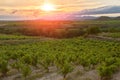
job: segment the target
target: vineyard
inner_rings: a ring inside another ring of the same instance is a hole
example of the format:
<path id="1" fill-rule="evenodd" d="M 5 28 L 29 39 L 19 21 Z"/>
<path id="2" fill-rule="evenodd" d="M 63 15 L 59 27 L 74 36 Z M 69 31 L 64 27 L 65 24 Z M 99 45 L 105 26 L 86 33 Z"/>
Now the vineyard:
<path id="1" fill-rule="evenodd" d="M 10 76 L 13 70 L 17 71 L 13 74 L 21 73 L 22 75 L 17 79 L 15 80 L 22 80 L 20 79 L 31 80 L 27 78 L 33 73 L 34 69 L 42 69 L 43 71 L 43 76 L 44 74 L 45 73 L 50 73 L 51 71 L 50 67 L 55 67 L 58 73 L 59 74 L 63 76 L 63 80 L 70 80 L 66 78 L 68 74 L 74 71 L 75 67 L 78 66 L 83 66 L 85 70 L 96 70 L 99 75 L 101 79 L 99 80 L 109 80 L 111 79 L 113 74 L 119 71 L 120 67 L 120 44 L 119 42 L 111 41 L 104 41 L 91 39 L 87 39 L 80 37 L 76 38 L 64 39 L 54 39 L 43 41 L 32 42 L 28 43 L 16 44 L 13 45 L 9 44 L 1 44 L 0 47 L 0 73 L 1 79 L 4 79 L 5 76 Z M 37 77 L 32 80 L 35 80 L 36 78 L 40 78 L 42 76 L 37 76 Z M 85 79 L 88 80 L 92 80 L 90 79 Z"/>
<path id="2" fill-rule="evenodd" d="M 0 80 L 119 80 L 120 66 L 120 20 L 113 20 L 103 21 L 95 20 L 91 21 L 90 20 L 86 21 L 29 21 L 13 22 L 15 21 L 7 22 L 0 22 Z M 116 74 L 118 74 L 117 76 L 116 78 Z"/>
<path id="3" fill-rule="evenodd" d="M 120 80 L 120 0 L 0 0 L 0 80 Z"/>

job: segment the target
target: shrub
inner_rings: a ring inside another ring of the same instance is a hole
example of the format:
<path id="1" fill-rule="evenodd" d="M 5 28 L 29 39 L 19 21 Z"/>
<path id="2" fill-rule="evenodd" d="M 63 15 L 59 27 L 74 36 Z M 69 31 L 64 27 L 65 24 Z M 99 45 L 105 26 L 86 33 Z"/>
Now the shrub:
<path id="1" fill-rule="evenodd" d="M 89 27 L 86 29 L 86 33 L 89 34 L 96 34 L 100 33 L 100 28 L 98 27 Z"/>
<path id="2" fill-rule="evenodd" d="M 0 71 L 2 74 L 2 76 L 6 76 L 7 73 L 9 69 L 8 68 L 8 61 L 7 61 L 3 59 L 4 60 L 0 60 Z"/>
<path id="3" fill-rule="evenodd" d="M 60 65 L 59 66 L 60 72 L 63 76 L 63 80 L 67 80 L 66 79 L 67 74 L 73 71 L 73 66 L 72 68 L 71 64 L 66 61 L 62 64 Z"/>
<path id="4" fill-rule="evenodd" d="M 21 71 L 24 78 L 26 79 L 27 76 L 31 74 L 31 69 L 28 65 L 24 65 L 24 63 L 21 67 Z"/>

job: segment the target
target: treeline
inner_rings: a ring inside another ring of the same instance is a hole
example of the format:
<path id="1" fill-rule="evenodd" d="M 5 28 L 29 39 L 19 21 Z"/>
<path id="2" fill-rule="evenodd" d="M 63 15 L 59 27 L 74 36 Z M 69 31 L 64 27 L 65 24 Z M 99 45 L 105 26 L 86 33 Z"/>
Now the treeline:
<path id="1" fill-rule="evenodd" d="M 92 33 L 96 34 L 100 32 L 100 31 L 99 27 L 93 27 L 95 26 L 91 27 L 83 27 L 85 28 L 81 27 L 75 27 L 70 25 L 70 27 L 67 27 L 63 26 L 58 28 L 57 26 L 57 28 L 55 27 L 44 26 L 40 27 L 33 26 L 21 27 L 17 27 L 14 25 L 11 27 L 0 27 L 0 33 L 5 34 L 11 34 L 20 35 L 35 36 L 42 36 L 46 37 L 61 38 L 68 38 L 80 36 L 83 36 L 87 34 L 94 34 Z"/>
<path id="2" fill-rule="evenodd" d="M 43 36 L 47 37 L 60 38 L 68 38 L 80 36 L 83 36 L 92 35 L 90 34 L 95 35 L 101 32 L 101 29 L 99 27 L 93 26 L 92 27 L 84 28 L 77 28 L 73 29 L 65 28 L 58 29 L 54 28 L 56 29 L 52 28 L 46 28 L 48 29 L 44 28 L 38 28 L 40 29 L 36 28 L 29 28 L 28 30 L 28 28 L 21 30 L 21 32 L 23 35 L 34 36 Z"/>
<path id="3" fill-rule="evenodd" d="M 79 36 L 83 36 L 92 35 L 90 34 L 95 35 L 101 32 L 119 32 L 120 30 L 120 28 L 118 27 L 102 27 L 96 26 L 92 25 L 94 26 L 82 27 L 74 27 L 70 28 L 72 27 L 57 28 L 51 27 L 53 28 L 49 27 L 14 27 L 4 28 L 6 27 L 0 28 L 0 33 L 5 34 L 12 34 L 19 35 L 34 36 L 42 36 L 46 37 L 61 38 L 70 38 Z"/>
<path id="4" fill-rule="evenodd" d="M 95 35 L 101 32 L 120 32 L 120 21 L 118 20 L 103 21 L 98 20 L 94 20 L 92 21 L 77 21 L 69 22 L 71 21 L 59 22 L 52 21 L 46 22 L 37 21 L 29 22 L 31 21 L 25 22 L 12 22 L 7 24 L 6 22 L 7 25 L 3 26 L 0 27 L 0 33 L 5 34 L 12 34 L 19 35 L 36 36 L 52 37 L 57 38 L 68 38 L 80 36 L 86 36 L 90 34 Z M 103 18 L 101 16 L 101 20 L 105 17 L 103 17 Z"/>

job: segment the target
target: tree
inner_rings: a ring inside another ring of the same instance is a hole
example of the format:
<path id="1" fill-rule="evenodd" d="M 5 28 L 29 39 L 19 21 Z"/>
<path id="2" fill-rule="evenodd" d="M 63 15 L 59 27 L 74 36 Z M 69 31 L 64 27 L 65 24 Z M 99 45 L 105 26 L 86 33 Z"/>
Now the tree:
<path id="1" fill-rule="evenodd" d="M 86 33 L 89 34 L 96 34 L 100 33 L 100 28 L 98 27 L 89 27 L 86 29 Z"/>

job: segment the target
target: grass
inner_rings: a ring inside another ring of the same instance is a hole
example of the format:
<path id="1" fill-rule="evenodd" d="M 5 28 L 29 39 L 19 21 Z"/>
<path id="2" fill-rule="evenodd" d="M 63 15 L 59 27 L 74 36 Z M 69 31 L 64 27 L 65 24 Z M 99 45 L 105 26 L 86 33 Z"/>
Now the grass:
<path id="1" fill-rule="evenodd" d="M 0 40 L 21 40 L 34 38 L 36 37 L 27 36 L 21 35 L 17 35 L 5 34 L 0 34 Z"/>

